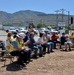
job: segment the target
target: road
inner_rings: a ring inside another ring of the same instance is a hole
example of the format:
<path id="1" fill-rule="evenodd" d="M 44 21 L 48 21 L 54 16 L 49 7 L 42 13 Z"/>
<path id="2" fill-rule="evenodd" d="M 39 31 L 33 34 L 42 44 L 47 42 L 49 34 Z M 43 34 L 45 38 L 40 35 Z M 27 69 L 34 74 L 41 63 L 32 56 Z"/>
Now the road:
<path id="1" fill-rule="evenodd" d="M 6 37 L 7 33 L 4 31 L 0 30 L 0 40 L 6 41 L 7 35 Z M 35 39 L 37 41 L 38 36 L 36 34 Z"/>
<path id="2" fill-rule="evenodd" d="M 0 31 L 0 40 L 4 40 L 5 42 L 6 38 L 7 33 L 5 31 L 1 30 Z M 38 37 L 36 34 L 35 39 L 37 42 Z M 71 30 L 69 34 L 71 34 L 72 31 Z M 59 38 L 61 35 L 62 34 L 59 34 Z M 68 36 L 67 33 L 66 35 Z"/>
<path id="3" fill-rule="evenodd" d="M 0 40 L 6 41 L 4 40 L 6 40 L 6 36 L 7 34 L 5 31 L 1 30 L 0 31 Z"/>

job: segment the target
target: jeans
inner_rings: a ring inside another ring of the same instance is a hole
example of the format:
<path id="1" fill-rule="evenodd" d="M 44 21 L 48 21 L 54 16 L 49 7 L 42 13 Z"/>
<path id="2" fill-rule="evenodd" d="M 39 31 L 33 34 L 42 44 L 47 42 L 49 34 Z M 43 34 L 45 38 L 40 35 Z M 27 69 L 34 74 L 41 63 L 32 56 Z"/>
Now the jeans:
<path id="1" fill-rule="evenodd" d="M 43 53 L 42 46 L 41 45 L 37 45 L 37 46 L 39 49 L 39 54 L 42 55 Z"/>
<path id="2" fill-rule="evenodd" d="M 2 50 L 6 50 L 5 43 L 6 42 L 1 42 L 1 46 Z M 2 52 L 1 55 L 2 57 L 4 54 L 4 52 Z"/>
<path id="3" fill-rule="evenodd" d="M 2 50 L 6 50 L 5 45 L 5 43 L 3 42 L 1 42 L 1 46 Z"/>
<path id="4" fill-rule="evenodd" d="M 50 53 L 52 48 L 51 49 L 51 44 L 50 43 L 49 43 L 42 44 L 48 48 L 48 53 Z"/>
<path id="5" fill-rule="evenodd" d="M 39 55 L 42 55 L 43 53 L 42 46 L 40 45 L 36 45 L 38 46 L 32 46 L 34 47 L 30 49 L 34 50 L 35 54 L 35 57 L 37 57 L 38 53 L 38 48 L 39 50 Z"/>
<path id="6" fill-rule="evenodd" d="M 52 46 L 50 47 L 51 49 L 50 48 L 51 52 L 54 47 L 54 43 L 52 42 L 51 42 L 46 43 Z"/>
<path id="7" fill-rule="evenodd" d="M 54 44 L 54 49 L 56 49 L 56 41 L 52 41 Z"/>

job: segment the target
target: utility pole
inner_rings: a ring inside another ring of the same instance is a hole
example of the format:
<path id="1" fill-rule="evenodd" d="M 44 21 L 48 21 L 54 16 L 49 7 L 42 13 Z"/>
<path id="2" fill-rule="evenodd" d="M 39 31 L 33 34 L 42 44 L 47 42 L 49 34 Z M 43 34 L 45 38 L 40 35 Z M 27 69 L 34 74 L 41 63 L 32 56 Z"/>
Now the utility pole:
<path id="1" fill-rule="evenodd" d="M 56 12 L 56 26 L 58 26 L 58 14 L 59 10 L 54 11 Z"/>
<path id="2" fill-rule="evenodd" d="M 71 11 L 67 11 L 68 13 L 68 25 L 69 27 L 69 22 L 70 18 L 69 20 L 70 12 Z"/>
<path id="3" fill-rule="evenodd" d="M 69 21 L 70 11 L 66 11 L 68 12 L 68 35 L 69 33 L 69 24 L 70 26 Z"/>
<path id="4" fill-rule="evenodd" d="M 65 9 L 61 8 L 63 9 L 59 9 L 62 11 L 62 26 L 64 23 L 63 24 L 64 21 L 64 13 Z"/>
<path id="5" fill-rule="evenodd" d="M 62 24 L 64 20 L 63 16 L 64 18 L 64 13 L 65 9 L 61 9 L 62 13 Z"/>

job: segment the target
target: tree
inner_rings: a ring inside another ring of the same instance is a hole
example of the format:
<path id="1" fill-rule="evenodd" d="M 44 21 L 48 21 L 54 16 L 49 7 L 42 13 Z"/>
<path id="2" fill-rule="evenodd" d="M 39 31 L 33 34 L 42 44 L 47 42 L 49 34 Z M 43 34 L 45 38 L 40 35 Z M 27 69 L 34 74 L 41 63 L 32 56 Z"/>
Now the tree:
<path id="1" fill-rule="evenodd" d="M 39 23 L 37 26 L 37 28 L 39 28 L 44 27 L 42 26 L 44 25 Z"/>

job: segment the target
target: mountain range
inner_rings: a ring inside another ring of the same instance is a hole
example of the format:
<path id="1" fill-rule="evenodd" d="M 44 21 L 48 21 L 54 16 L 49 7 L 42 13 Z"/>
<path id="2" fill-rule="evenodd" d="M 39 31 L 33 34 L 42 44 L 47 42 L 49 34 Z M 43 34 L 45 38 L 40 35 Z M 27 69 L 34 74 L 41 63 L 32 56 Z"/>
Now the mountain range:
<path id="1" fill-rule="evenodd" d="M 55 14 L 48 14 L 41 12 L 29 10 L 22 10 L 17 12 L 10 14 L 12 13 L 3 12 L 5 11 L 0 11 L 0 24 L 14 24 L 15 25 L 19 23 L 23 24 L 25 26 L 29 25 L 29 23 L 33 23 L 36 27 L 38 25 L 36 24 L 42 23 L 40 24 L 52 25 L 56 25 L 57 21 L 57 15 Z M 66 14 L 64 14 L 63 17 L 63 22 L 66 22 L 67 25 L 68 22 L 68 15 Z M 61 22 L 62 20 L 62 14 L 58 14 L 58 22 Z M 73 15 L 71 15 L 69 16 L 73 16 L 74 17 Z"/>

